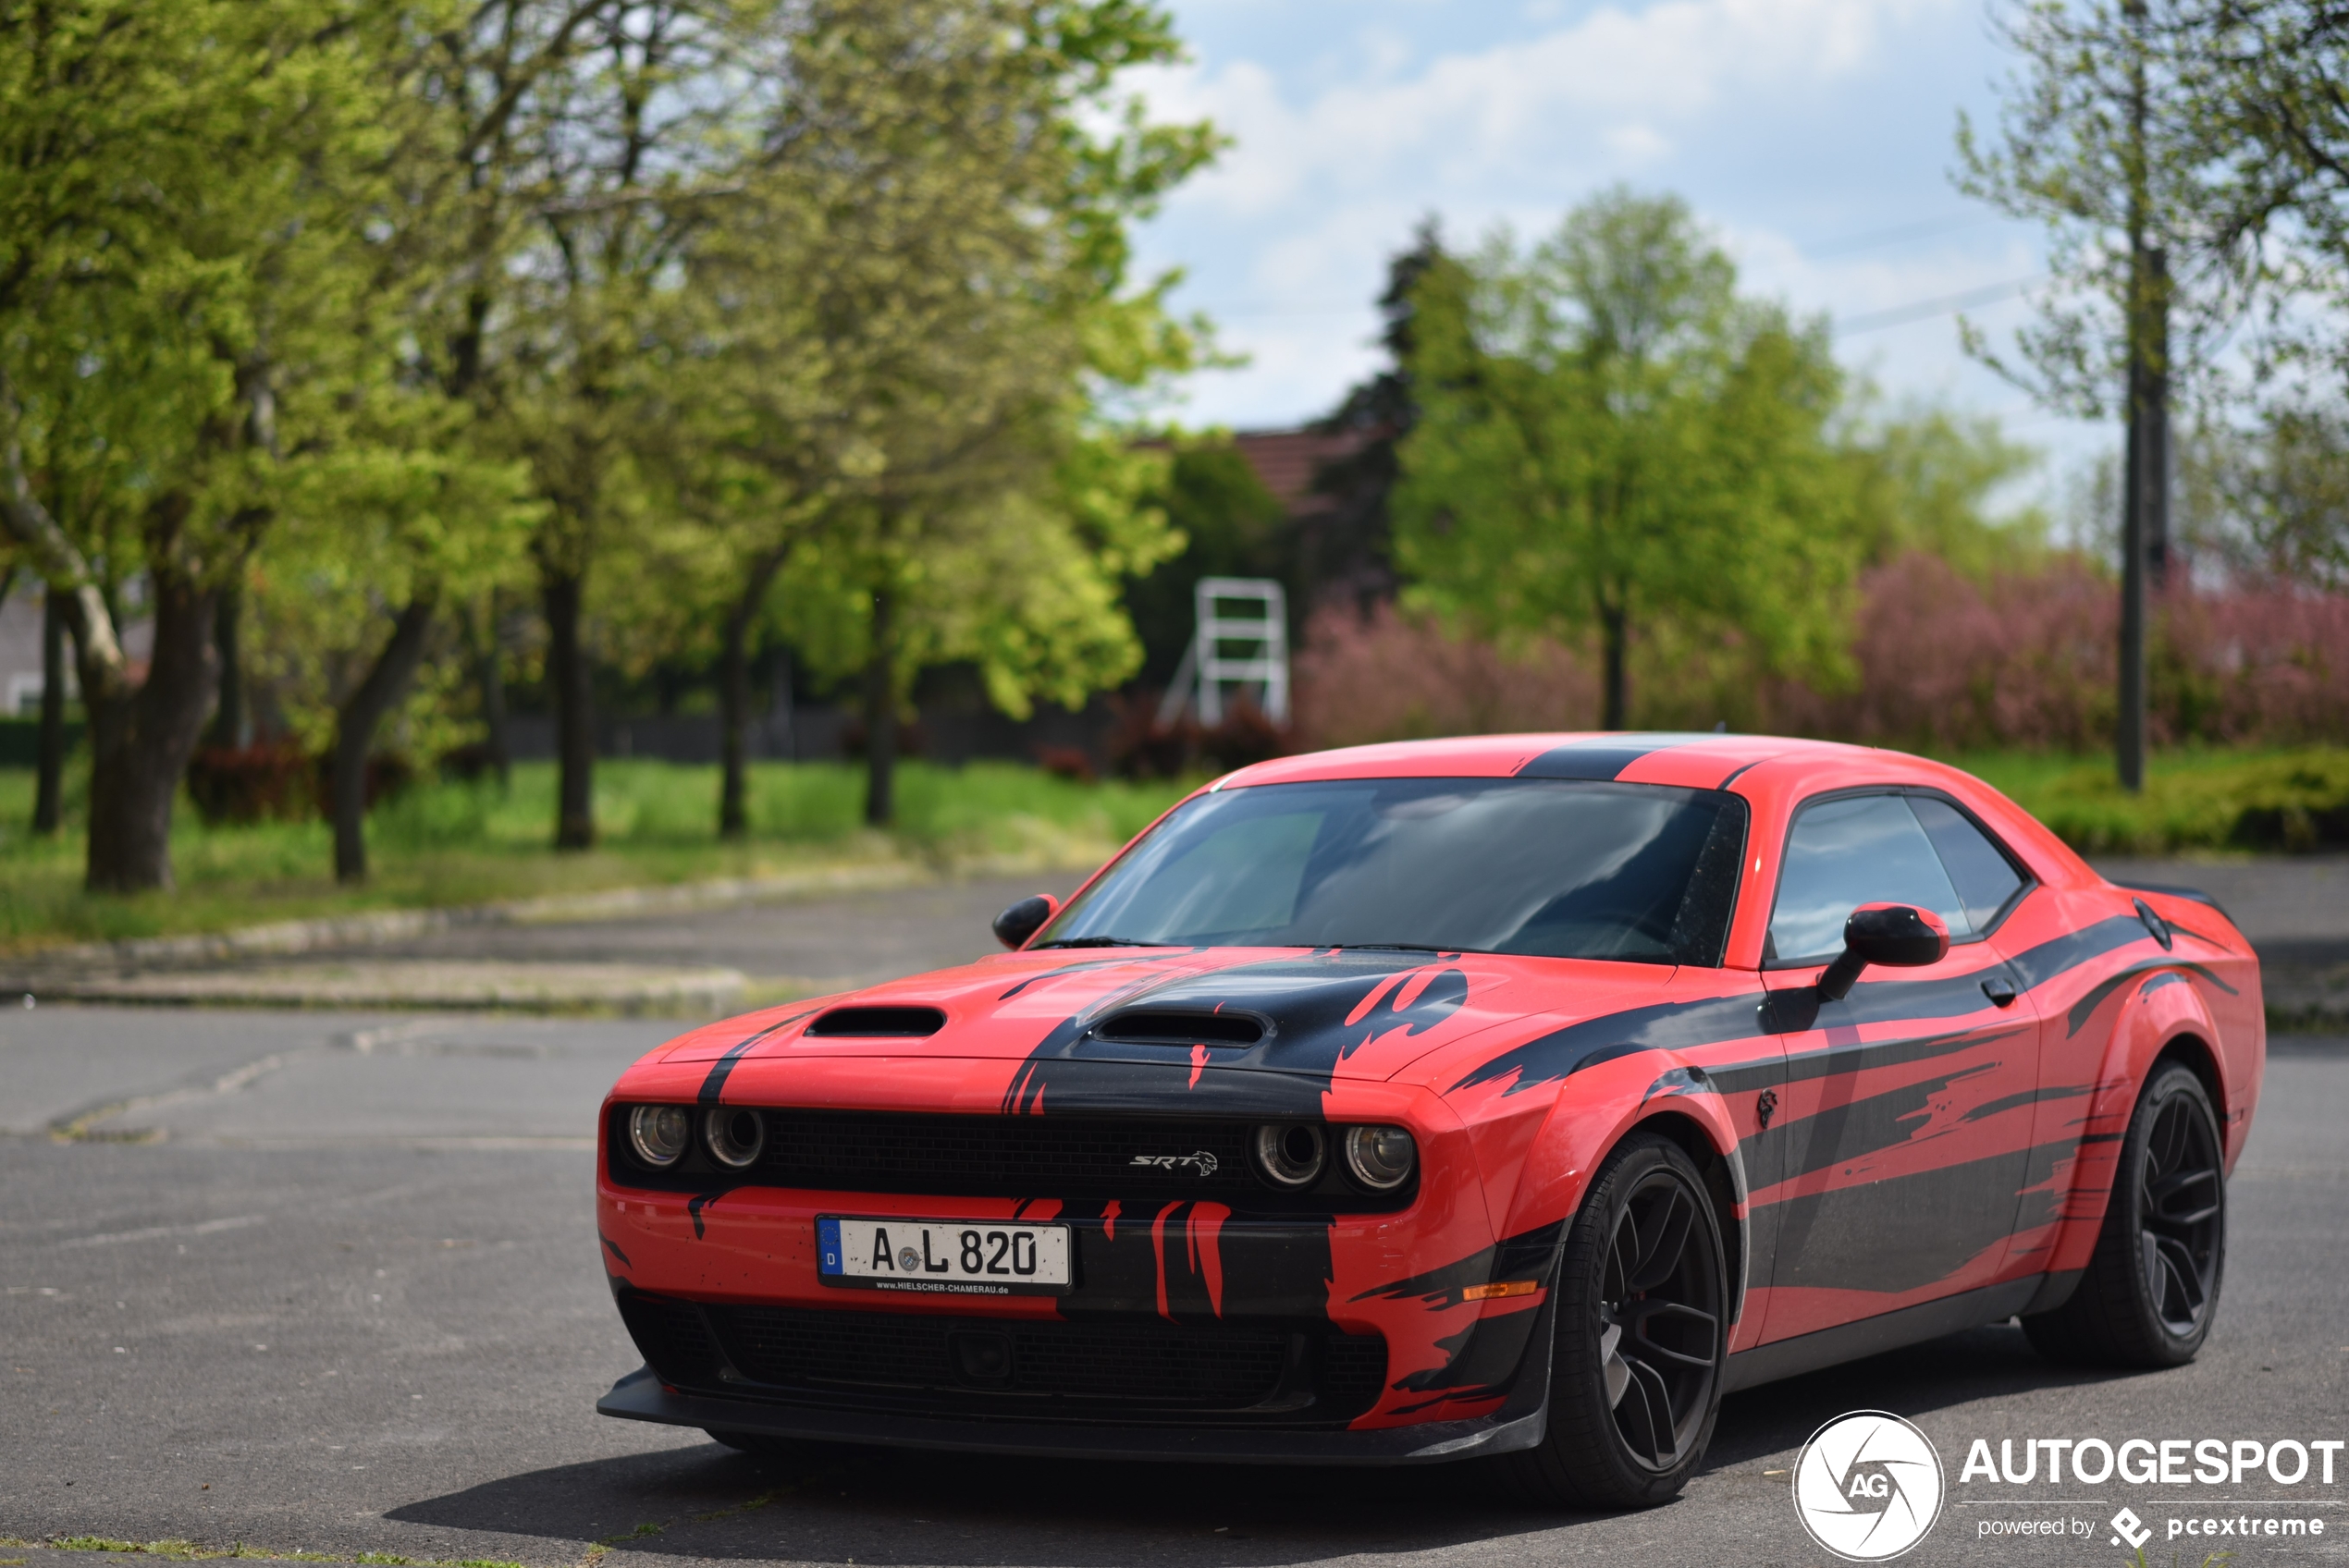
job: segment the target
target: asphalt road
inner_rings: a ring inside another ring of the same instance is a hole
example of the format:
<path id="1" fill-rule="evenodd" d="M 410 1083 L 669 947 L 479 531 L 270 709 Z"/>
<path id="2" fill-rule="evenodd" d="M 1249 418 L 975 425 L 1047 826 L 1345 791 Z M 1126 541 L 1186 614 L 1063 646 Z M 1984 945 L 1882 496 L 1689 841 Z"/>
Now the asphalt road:
<path id="1" fill-rule="evenodd" d="M 2349 1559 L 2349 1462 L 2334 1485 L 2069 1486 L 2061 1490 L 1960 1482 L 1974 1439 L 2349 1438 L 2349 1039 L 2279 1036 L 2258 1126 L 2234 1184 L 2228 1286 L 2208 1349 L 2195 1366 L 2132 1377 L 2053 1369 L 2009 1326 L 1972 1333 L 1731 1398 L 1704 1473 L 1669 1508 L 1630 1516 L 1558 1517 L 1529 1513 L 1458 1467 L 1417 1472 L 1218 1470 L 842 1452 L 817 1463 L 756 1461 L 701 1438 L 595 1416 L 594 1399 L 634 1362 L 597 1265 L 589 1207 L 591 1111 L 620 1066 L 676 1026 L 654 1023 L 46 1008 L 0 1012 L 0 1562 L 58 1556 L 54 1536 L 577 1565 L 671 1560 L 956 1564 L 1826 1563 L 1797 1527 L 1783 1471 L 1823 1419 L 1877 1407 L 1913 1417 L 1939 1447 L 1951 1501 L 1910 1562 L 2120 1563 L 2103 1523 L 2124 1502 L 2147 1521 L 2204 1511 L 2273 1513 L 2277 1498 L 2330 1526 L 2321 1539 L 2223 1542 L 2238 1563 Z M 965 886 L 976 944 L 948 900 L 899 923 L 910 968 L 983 947 L 985 917 L 1004 889 Z M 2069 1541 L 1982 1537 L 1985 1519 L 2080 1519 L 2097 1533 Z M 889 911 L 782 906 L 818 940 Z M 2157 1540 L 2151 1561 L 2198 1563 L 2208 1548 Z"/>

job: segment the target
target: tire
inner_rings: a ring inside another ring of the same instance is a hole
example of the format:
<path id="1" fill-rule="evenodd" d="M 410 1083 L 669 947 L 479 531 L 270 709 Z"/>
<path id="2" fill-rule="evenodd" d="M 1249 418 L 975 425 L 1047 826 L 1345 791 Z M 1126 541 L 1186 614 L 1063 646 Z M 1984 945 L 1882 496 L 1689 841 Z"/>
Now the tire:
<path id="1" fill-rule="evenodd" d="M 1540 1446 L 1498 1459 L 1502 1476 L 1524 1500 L 1543 1507 L 1627 1510 L 1654 1506 L 1676 1497 L 1701 1462 L 1713 1432 L 1722 1391 L 1729 1293 L 1718 1218 L 1701 1173 L 1679 1146 L 1654 1133 L 1633 1133 L 1613 1151 L 1600 1169 L 1565 1239 L 1556 1292 L 1556 1334 L 1546 1432 Z"/>
<path id="2" fill-rule="evenodd" d="M 2202 1082 L 2190 1069 L 2175 1060 L 2158 1064 L 2138 1099 L 2122 1144 L 2102 1230 L 2084 1276 L 2069 1300 L 2053 1310 L 2023 1317 L 2023 1326 L 2034 1348 L 2051 1360 L 2069 1365 L 2145 1368 L 2172 1367 L 2192 1361 L 2208 1337 L 2217 1308 L 2223 1272 L 2226 1206 L 2219 1122 Z"/>

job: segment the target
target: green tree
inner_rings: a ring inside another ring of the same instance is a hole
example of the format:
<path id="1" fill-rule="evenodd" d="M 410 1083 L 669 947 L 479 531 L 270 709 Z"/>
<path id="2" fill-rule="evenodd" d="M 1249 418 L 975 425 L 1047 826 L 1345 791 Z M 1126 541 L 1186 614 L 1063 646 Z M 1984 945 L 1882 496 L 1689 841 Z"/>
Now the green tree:
<path id="1" fill-rule="evenodd" d="M 169 887 L 172 795 L 213 701 L 215 602 L 279 517 L 314 456 L 343 439 L 348 391 L 375 375 L 371 222 L 379 210 L 385 133 L 400 86 L 385 65 L 414 11 L 331 0 L 28 0 L 0 5 L 0 521 L 56 595 L 73 642 L 92 745 L 88 884 L 98 890 Z M 148 673 L 137 680 L 120 639 L 124 599 L 134 588 L 154 628 Z M 120 462 L 92 457 L 93 432 Z M 36 466 L 59 452 L 74 457 L 60 469 Z M 68 470 L 87 487 L 68 495 Z"/>
<path id="2" fill-rule="evenodd" d="M 862 672 L 868 755 L 867 819 L 890 820 L 898 708 L 916 673 L 930 663 L 976 660 L 996 704 L 1018 714 L 1039 694 L 1071 703 L 1131 670 L 1133 637 L 1116 606 L 1116 582 L 1172 548 L 1162 517 L 1140 497 L 1154 459 L 1131 454 L 1091 410 L 1089 391 L 1135 385 L 1188 361 L 1190 337 L 1163 317 L 1157 288 L 1129 291 L 1127 222 L 1206 157 L 1212 142 L 1205 128 L 1152 126 L 1113 92 L 1117 71 L 1174 55 L 1164 14 L 1131 0 L 844 0 L 813 8 L 789 41 L 791 70 L 727 199 L 684 250 L 693 288 L 679 318 L 666 492 L 711 529 L 719 571 L 689 574 L 723 589 L 717 608 L 725 752 L 719 831 L 743 832 L 742 735 L 751 631 L 779 614 L 821 670 Z"/>
<path id="3" fill-rule="evenodd" d="M 1782 673 L 1840 671 L 1857 549 L 1851 521 L 1850 479 L 1828 437 L 1840 384 L 1819 326 L 1797 329 L 1778 309 L 1740 298 L 1730 260 L 1704 239 L 1684 203 L 1614 190 L 1572 213 L 1552 238 L 1524 251 L 1504 234 L 1470 262 L 1437 261 L 1416 288 L 1410 375 L 1420 418 L 1400 450 L 1403 477 L 1396 497 L 1396 553 L 1420 603 L 1484 633 L 1597 634 L 1603 666 L 1603 727 L 1623 729 L 1629 717 L 1626 653 L 1636 627 L 1740 637 L 1765 668 Z"/>
<path id="4" fill-rule="evenodd" d="M 1921 404 L 1877 413 L 1863 409 L 1851 417 L 1838 442 L 1856 479 L 1853 514 L 1867 566 L 1880 565 L 1907 551 L 1921 551 L 1939 557 L 1980 582 L 2015 564 L 2016 555 L 2038 548 L 2044 542 L 2046 520 L 2033 508 L 2002 515 L 1994 510 L 1998 494 L 2039 464 L 2038 452 L 2006 436 L 1996 419 Z"/>
<path id="5" fill-rule="evenodd" d="M 2018 361 L 1997 352 L 1978 329 L 1961 324 L 1967 349 L 2050 407 L 2092 419 L 2119 412 L 2126 423 L 2121 516 L 2122 588 L 2116 764 L 2123 789 L 2142 788 L 2146 738 L 2146 589 L 2164 577 L 2170 533 L 2172 400 L 2204 373 L 2265 272 L 2260 241 L 2286 190 L 2269 167 L 2237 155 L 2224 93 L 2215 75 L 2214 8 L 2204 0 L 2023 0 L 2002 31 L 2020 61 L 1994 135 L 1981 134 L 1962 116 L 1958 134 L 1960 190 L 2047 229 L 2050 279 L 2033 324 L 2017 335 Z"/>

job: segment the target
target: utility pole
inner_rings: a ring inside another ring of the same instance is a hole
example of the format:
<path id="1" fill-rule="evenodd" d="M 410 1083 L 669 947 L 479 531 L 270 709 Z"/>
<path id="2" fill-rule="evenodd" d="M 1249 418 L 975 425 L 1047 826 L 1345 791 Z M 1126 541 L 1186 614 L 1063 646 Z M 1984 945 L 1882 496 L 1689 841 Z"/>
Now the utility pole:
<path id="1" fill-rule="evenodd" d="M 2147 708 L 2147 577 L 2158 586 L 2166 574 L 2170 465 L 2168 346 L 2169 279 L 2166 251 L 2153 234 L 2146 133 L 2146 11 L 2143 0 L 2129 0 L 2123 7 L 2131 28 L 2131 66 L 2128 237 L 2130 271 L 2125 327 L 2127 341 L 2127 429 L 2123 481 L 2122 557 L 2116 754 L 2119 783 L 2128 792 L 2141 792 L 2145 778 Z"/>

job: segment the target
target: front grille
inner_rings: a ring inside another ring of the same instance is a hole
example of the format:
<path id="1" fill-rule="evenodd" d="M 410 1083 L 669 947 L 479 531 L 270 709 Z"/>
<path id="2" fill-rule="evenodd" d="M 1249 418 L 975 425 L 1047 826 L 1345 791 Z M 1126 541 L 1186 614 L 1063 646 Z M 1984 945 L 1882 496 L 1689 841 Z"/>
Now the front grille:
<path id="1" fill-rule="evenodd" d="M 1248 1124 L 1236 1122 L 767 1110 L 767 1153 L 761 1175 L 782 1185 L 828 1190 L 955 1195 L 1051 1195 L 1073 1199 L 1123 1197 L 1161 1194 L 1189 1197 L 1255 1196 L 1266 1191 L 1248 1162 Z"/>
<path id="2" fill-rule="evenodd" d="M 766 1154 L 747 1171 L 716 1167 L 697 1138 L 674 1168 L 651 1171 L 628 1154 L 625 1106 L 615 1106 L 609 1133 L 609 1172 L 615 1182 L 633 1187 L 700 1192 L 749 1183 L 825 1192 L 1088 1201 L 1186 1199 L 1222 1202 L 1239 1214 L 1330 1214 L 1389 1212 L 1407 1207 L 1416 1197 L 1417 1177 L 1391 1194 L 1368 1193 L 1352 1186 L 1333 1157 L 1320 1181 L 1301 1193 L 1278 1190 L 1258 1174 L 1249 1151 L 1258 1123 L 1231 1120 L 1125 1117 L 966 1115 L 763 1108 Z"/>
<path id="3" fill-rule="evenodd" d="M 920 1399 L 935 1409 L 1032 1418 L 1115 1419 L 1126 1415 L 1193 1413 L 1316 1422 L 1349 1421 L 1374 1403 L 1385 1375 L 1385 1346 L 1379 1335 L 1343 1335 L 1321 1326 L 1065 1322 L 764 1306 L 700 1305 L 633 1294 L 623 1300 L 622 1312 L 647 1361 L 666 1382 L 738 1394 L 792 1395 L 852 1405 Z"/>

